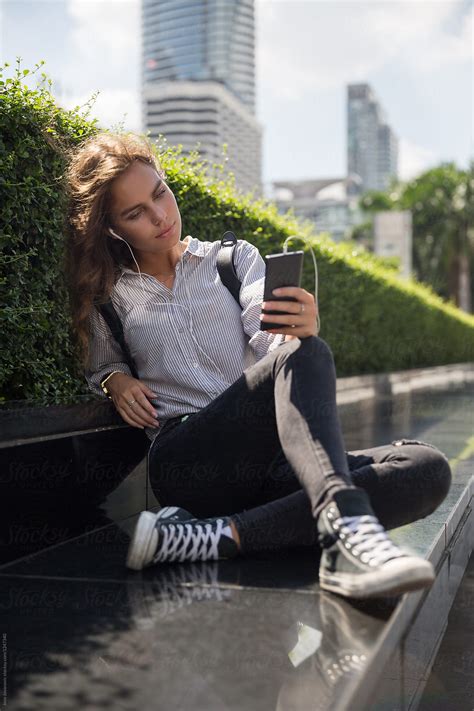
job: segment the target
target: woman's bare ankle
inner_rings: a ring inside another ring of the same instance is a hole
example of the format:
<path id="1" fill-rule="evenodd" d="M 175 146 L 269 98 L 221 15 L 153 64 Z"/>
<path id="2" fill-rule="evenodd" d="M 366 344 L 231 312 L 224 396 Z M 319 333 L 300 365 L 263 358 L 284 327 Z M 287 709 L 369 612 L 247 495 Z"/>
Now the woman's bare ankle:
<path id="1" fill-rule="evenodd" d="M 237 528 L 232 520 L 230 520 L 230 524 L 229 524 L 231 529 L 233 538 L 234 540 L 237 544 L 240 551 L 241 546 L 240 541 L 240 537 Z"/>

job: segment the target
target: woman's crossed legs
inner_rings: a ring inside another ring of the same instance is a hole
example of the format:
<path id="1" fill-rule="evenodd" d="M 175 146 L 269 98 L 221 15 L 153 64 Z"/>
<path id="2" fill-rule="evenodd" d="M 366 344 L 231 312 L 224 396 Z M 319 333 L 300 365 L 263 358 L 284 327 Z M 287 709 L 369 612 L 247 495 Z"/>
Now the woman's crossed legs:
<path id="1" fill-rule="evenodd" d="M 199 518 L 230 515 L 239 533 L 242 551 L 277 549 L 301 545 L 317 545 L 318 533 L 315 522 L 322 508 L 335 492 L 357 486 L 367 491 L 376 515 L 388 529 L 430 514 L 445 497 L 450 485 L 451 473 L 446 457 L 435 446 L 415 440 L 406 440 L 364 450 L 345 453 L 336 404 L 336 374 L 331 350 L 319 336 L 287 342 L 246 370 L 240 378 L 210 404 L 173 429 L 158 436 L 151 446 L 149 457 L 150 482 L 161 506 L 180 506 Z"/>

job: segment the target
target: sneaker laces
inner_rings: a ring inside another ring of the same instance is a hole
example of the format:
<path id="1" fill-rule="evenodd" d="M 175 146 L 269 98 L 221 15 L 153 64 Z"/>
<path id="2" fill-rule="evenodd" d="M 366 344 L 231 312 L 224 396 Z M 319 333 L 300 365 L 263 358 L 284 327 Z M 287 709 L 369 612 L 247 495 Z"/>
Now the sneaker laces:
<path id="1" fill-rule="evenodd" d="M 224 519 L 218 518 L 212 523 L 190 522 L 186 523 L 180 522 L 168 522 L 159 524 L 158 528 L 160 545 L 153 558 L 154 563 L 167 561 L 202 560 L 215 559 L 219 558 L 218 544 L 220 539 L 222 530 L 227 523 Z"/>
<path id="2" fill-rule="evenodd" d="M 355 556 L 360 556 L 362 561 L 374 566 L 384 563 L 391 559 L 405 555 L 403 551 L 391 541 L 383 527 L 375 516 L 367 515 L 346 517 L 337 518 L 333 525 L 334 529 L 339 532 L 340 537 Z"/>

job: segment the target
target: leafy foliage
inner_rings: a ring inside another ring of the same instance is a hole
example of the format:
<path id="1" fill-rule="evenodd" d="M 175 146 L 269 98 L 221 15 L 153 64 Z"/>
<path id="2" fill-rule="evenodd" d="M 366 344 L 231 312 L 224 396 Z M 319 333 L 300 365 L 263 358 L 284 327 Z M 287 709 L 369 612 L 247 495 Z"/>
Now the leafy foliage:
<path id="1" fill-rule="evenodd" d="M 454 163 L 444 163 L 423 173 L 408 183 L 394 182 L 388 192 L 369 191 L 361 198 L 360 207 L 370 215 L 381 210 L 411 210 L 413 225 L 413 267 L 416 278 L 432 286 L 435 292 L 444 298 L 459 304 L 459 270 L 461 261 L 470 276 L 471 304 L 474 303 L 474 203 L 474 160 L 467 170 L 459 170 Z M 367 231 L 361 230 L 359 236 L 367 238 Z"/>

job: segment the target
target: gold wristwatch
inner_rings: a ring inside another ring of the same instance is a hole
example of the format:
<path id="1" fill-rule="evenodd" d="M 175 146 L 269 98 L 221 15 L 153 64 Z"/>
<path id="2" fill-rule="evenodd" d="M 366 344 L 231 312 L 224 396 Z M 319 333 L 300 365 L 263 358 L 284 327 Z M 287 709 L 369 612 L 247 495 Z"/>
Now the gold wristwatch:
<path id="1" fill-rule="evenodd" d="M 123 372 L 115 370 L 107 375 L 100 383 L 100 385 L 105 395 L 110 399 L 112 399 L 112 397 L 109 391 L 106 386 L 106 383 L 109 378 L 114 374 L 118 372 Z"/>

